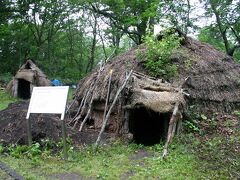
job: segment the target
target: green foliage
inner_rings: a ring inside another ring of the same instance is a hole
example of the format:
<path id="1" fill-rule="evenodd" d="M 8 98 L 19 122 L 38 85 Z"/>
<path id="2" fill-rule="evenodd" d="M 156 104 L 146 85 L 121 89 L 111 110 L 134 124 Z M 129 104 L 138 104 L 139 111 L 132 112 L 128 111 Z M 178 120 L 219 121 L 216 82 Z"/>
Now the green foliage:
<path id="1" fill-rule="evenodd" d="M 198 38 L 201 42 L 205 42 L 208 43 L 212 45 L 219 50 L 223 52 L 227 52 L 225 50 L 224 44 L 221 40 L 221 36 L 217 30 L 211 26 L 207 26 L 203 28 L 200 31 L 199 36 L 198 34 Z"/>
<path id="2" fill-rule="evenodd" d="M 0 110 L 6 109 L 5 108 L 9 105 L 7 104 L 12 103 L 16 101 L 17 99 L 10 96 L 10 94 L 3 90 L 0 90 L 0 97 L 1 101 L 0 106 Z"/>
<path id="3" fill-rule="evenodd" d="M 0 155 L 4 150 L 4 148 L 2 144 L 0 144 Z"/>
<path id="4" fill-rule="evenodd" d="M 200 130 L 198 126 L 196 121 L 192 120 L 187 120 L 183 122 L 183 125 L 186 127 L 184 128 L 188 130 L 186 131 L 199 132 L 200 132 Z"/>
<path id="5" fill-rule="evenodd" d="M 7 72 L 6 73 L 0 74 L 0 80 L 4 82 L 5 84 L 9 83 L 12 78 L 12 77 L 11 73 Z"/>
<path id="6" fill-rule="evenodd" d="M 197 140 L 194 138 L 189 139 L 189 144 L 192 144 L 192 147 L 194 152 L 199 158 L 199 164 L 203 167 L 200 171 L 209 171 L 209 169 L 216 169 L 218 170 L 214 173 L 207 177 L 210 179 L 223 179 L 227 178 L 234 179 L 234 177 L 239 177 L 240 160 L 239 151 L 237 145 L 240 141 L 240 131 L 238 131 L 234 134 L 227 136 L 227 137 L 220 134 L 212 134 L 212 136 L 206 135 L 205 134 L 204 139 L 200 139 L 200 143 L 193 143 Z"/>
<path id="7" fill-rule="evenodd" d="M 92 0 L 86 0 L 91 2 L 93 3 L 91 4 L 95 6 L 95 11 L 106 18 L 109 18 L 110 22 L 117 25 L 115 27 L 122 35 L 123 33 L 129 36 L 137 45 L 141 44 L 143 39 L 142 39 L 146 34 L 148 26 L 149 23 L 149 25 L 153 25 L 153 20 L 156 16 L 156 11 L 158 7 L 159 1 L 155 0 L 147 0 L 149 1 L 141 0 L 137 0 L 139 1 L 133 0 L 124 1 L 122 0 L 102 0 L 100 1 L 103 8 L 99 8 L 98 3 L 94 4 L 93 2 L 97 2 Z"/>
<path id="8" fill-rule="evenodd" d="M 203 1 L 205 9 L 206 10 L 205 15 L 208 17 L 214 17 L 215 21 L 212 21 L 211 25 L 207 28 L 211 30 L 209 31 L 214 31 L 214 34 L 208 38 L 211 43 L 211 38 L 213 38 L 217 45 L 216 47 L 220 47 L 219 45 L 225 44 L 224 45 L 224 49 L 227 54 L 231 56 L 239 57 L 239 55 L 236 55 L 238 47 L 239 47 L 239 36 L 240 28 L 239 23 L 240 13 L 240 7 L 238 2 L 236 1 L 229 0 L 225 1 L 213 0 L 206 0 L 208 1 Z M 220 36 L 219 37 L 216 42 L 216 36 Z"/>
<path id="9" fill-rule="evenodd" d="M 159 19 L 157 18 L 160 24 L 164 26 L 173 26 L 177 28 L 187 35 L 187 34 L 195 29 L 197 29 L 197 27 L 194 23 L 198 20 L 193 16 L 189 16 L 191 15 L 194 9 L 194 5 L 192 5 L 190 4 L 190 0 L 181 0 L 183 1 L 175 0 L 171 0 L 167 1 L 159 1 L 159 6 L 157 16 Z"/>
<path id="10" fill-rule="evenodd" d="M 239 111 L 235 111 L 232 113 L 240 118 L 240 110 Z"/>
<path id="11" fill-rule="evenodd" d="M 39 143 L 35 143 L 30 146 L 24 145 L 18 145 L 16 146 L 12 145 L 7 148 L 7 152 L 10 153 L 8 154 L 16 158 L 21 158 L 25 155 L 30 158 L 33 159 L 41 154 L 40 144 Z"/>
<path id="12" fill-rule="evenodd" d="M 193 60 L 192 59 L 188 59 L 184 62 L 185 64 L 184 65 L 186 70 L 190 70 L 191 69 Z"/>
<path id="13" fill-rule="evenodd" d="M 147 49 L 146 54 L 144 54 L 144 64 L 146 69 L 152 76 L 159 77 L 169 78 L 177 75 L 177 65 L 172 62 L 171 63 L 170 57 L 173 51 L 180 47 L 180 42 L 181 38 L 180 38 L 172 32 L 167 31 L 163 33 L 163 38 L 159 41 L 152 36 L 146 36 L 145 41 L 145 42 Z"/>

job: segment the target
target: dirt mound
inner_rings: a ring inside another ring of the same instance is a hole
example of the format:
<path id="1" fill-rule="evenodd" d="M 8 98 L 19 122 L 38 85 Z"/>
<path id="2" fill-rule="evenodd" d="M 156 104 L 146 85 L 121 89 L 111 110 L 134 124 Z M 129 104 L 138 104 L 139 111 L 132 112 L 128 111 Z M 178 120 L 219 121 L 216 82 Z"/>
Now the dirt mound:
<path id="1" fill-rule="evenodd" d="M 27 139 L 26 116 L 29 103 L 28 101 L 23 101 L 10 104 L 7 109 L 0 111 L 0 141 L 3 145 L 16 144 L 27 144 Z M 39 142 L 43 139 L 49 138 L 56 142 L 60 140 L 62 137 L 61 123 L 59 119 L 60 115 L 40 114 L 32 114 L 30 117 L 32 128 L 31 127 L 33 141 Z M 68 138 L 70 138 L 74 144 L 93 144 L 96 140 L 98 135 L 98 131 L 79 132 L 68 127 L 67 128 L 67 132 Z M 102 138 L 102 143 L 106 143 L 110 138 L 113 134 L 104 134 Z M 68 121 L 68 119 L 65 120 Z"/>

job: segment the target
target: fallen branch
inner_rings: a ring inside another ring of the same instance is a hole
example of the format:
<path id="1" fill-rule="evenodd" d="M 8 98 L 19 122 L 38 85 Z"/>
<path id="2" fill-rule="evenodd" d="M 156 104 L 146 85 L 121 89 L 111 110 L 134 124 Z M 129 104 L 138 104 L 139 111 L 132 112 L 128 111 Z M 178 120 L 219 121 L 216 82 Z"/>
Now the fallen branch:
<path id="1" fill-rule="evenodd" d="M 94 150 L 97 150 L 99 144 L 101 139 L 101 137 L 104 131 L 107 124 L 107 122 L 109 118 L 113 108 L 117 101 L 118 97 L 120 94 L 122 90 L 123 90 L 132 74 L 133 71 L 131 70 L 127 76 L 123 84 L 122 85 L 118 90 L 112 103 L 104 120 L 102 126 L 101 130 L 98 136 L 97 140 L 95 144 L 96 144 L 96 149 Z"/>

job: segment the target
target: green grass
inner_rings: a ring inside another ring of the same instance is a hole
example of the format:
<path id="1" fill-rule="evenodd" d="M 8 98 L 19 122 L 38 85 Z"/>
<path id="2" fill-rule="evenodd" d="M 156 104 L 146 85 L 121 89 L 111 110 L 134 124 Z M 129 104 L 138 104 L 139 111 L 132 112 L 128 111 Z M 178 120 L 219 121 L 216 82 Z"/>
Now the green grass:
<path id="1" fill-rule="evenodd" d="M 75 89 L 71 88 L 69 88 L 68 97 L 68 101 L 71 101 L 75 92 Z"/>
<path id="2" fill-rule="evenodd" d="M 0 90 L 0 110 L 1 110 L 5 109 L 8 105 L 10 103 L 15 102 L 18 100 L 15 98 L 11 97 L 9 93 L 8 93 L 4 90 Z"/>
<path id="3" fill-rule="evenodd" d="M 15 158 L 11 156 L 0 155 L 1 160 L 9 165 L 19 173 L 28 179 L 46 179 L 56 174 L 69 173 L 73 173 L 81 175 L 81 177 L 90 177 L 102 179 L 120 179 L 120 178 L 137 180 L 140 179 L 196 179 L 205 178 L 211 176 L 211 172 L 207 172 L 199 170 L 198 161 L 194 155 L 188 152 L 186 146 L 176 143 L 172 146 L 167 160 L 166 161 L 161 158 L 162 152 L 162 146 L 158 145 L 151 147 L 143 147 L 132 144 L 127 146 L 120 143 L 115 143 L 110 146 L 101 148 L 95 155 L 90 147 L 86 147 L 79 150 L 76 150 L 69 153 L 70 157 L 70 161 L 64 161 L 57 155 L 48 156 L 43 152 L 36 158 L 32 159 L 23 154 L 20 158 Z M 139 151 L 149 152 L 149 156 L 146 157 L 132 158 Z"/>

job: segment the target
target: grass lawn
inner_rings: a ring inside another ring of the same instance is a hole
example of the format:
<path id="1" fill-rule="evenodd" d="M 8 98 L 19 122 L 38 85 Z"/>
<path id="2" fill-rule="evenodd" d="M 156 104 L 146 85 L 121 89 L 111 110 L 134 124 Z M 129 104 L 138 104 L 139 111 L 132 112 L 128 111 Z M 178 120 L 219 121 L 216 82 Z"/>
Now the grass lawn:
<path id="1" fill-rule="evenodd" d="M 78 177 L 88 177 L 102 179 L 158 179 L 156 178 L 165 179 L 197 179 L 213 177 L 218 178 L 225 177 L 210 171 L 208 172 L 201 168 L 198 161 L 194 155 L 189 153 L 185 145 L 176 144 L 175 143 L 171 149 L 167 160 L 162 160 L 161 156 L 162 154 L 162 146 L 158 145 L 151 147 L 143 147 L 132 144 L 127 146 L 120 143 L 115 143 L 110 146 L 101 148 L 97 153 L 93 153 L 90 147 L 80 148 L 82 149 L 69 152 L 70 157 L 70 161 L 63 161 L 58 155 L 49 155 L 48 151 L 43 151 L 38 155 L 33 158 L 28 157 L 27 155 L 23 153 L 17 158 L 12 155 L 1 155 L 1 160 L 9 165 L 19 173 L 28 179 L 47 179 L 56 178 L 60 176 L 70 177 L 74 175 Z"/>

